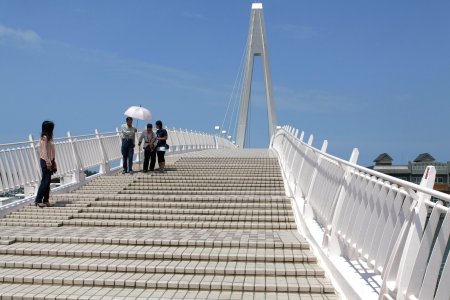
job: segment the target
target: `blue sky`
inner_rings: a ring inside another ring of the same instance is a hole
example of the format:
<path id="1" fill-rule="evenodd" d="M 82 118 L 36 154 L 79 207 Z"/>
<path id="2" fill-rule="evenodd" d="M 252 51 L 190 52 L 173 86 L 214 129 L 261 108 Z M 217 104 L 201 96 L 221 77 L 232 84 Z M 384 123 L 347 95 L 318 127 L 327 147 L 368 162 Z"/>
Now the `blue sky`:
<path id="1" fill-rule="evenodd" d="M 167 126 L 212 132 L 215 125 L 222 124 L 240 66 L 248 31 L 251 1 L 174 0 L 170 1 L 0 1 L 0 99 L 3 123 L 0 132 L 0 143 L 26 140 L 29 133 L 38 136 L 42 119 L 55 120 L 57 136 L 64 136 L 69 129 L 74 135 L 92 133 L 96 128 L 102 131 L 112 131 L 123 122 L 123 113 L 128 106 L 140 104 L 151 109 L 156 119 L 162 119 Z M 320 147 L 323 139 L 329 139 L 329 153 L 348 159 L 354 146 L 360 149 L 360 164 L 369 166 L 378 154 L 388 152 L 394 159 L 394 163 L 404 163 L 415 158 L 419 153 L 428 152 L 441 161 L 450 161 L 449 115 L 450 106 L 450 1 L 305 1 L 263 1 L 272 76 L 279 125 L 289 124 L 315 136 L 314 146 Z M 267 146 L 267 127 L 261 66 L 258 59 L 255 64 L 251 111 L 250 146 L 261 147 Z"/>

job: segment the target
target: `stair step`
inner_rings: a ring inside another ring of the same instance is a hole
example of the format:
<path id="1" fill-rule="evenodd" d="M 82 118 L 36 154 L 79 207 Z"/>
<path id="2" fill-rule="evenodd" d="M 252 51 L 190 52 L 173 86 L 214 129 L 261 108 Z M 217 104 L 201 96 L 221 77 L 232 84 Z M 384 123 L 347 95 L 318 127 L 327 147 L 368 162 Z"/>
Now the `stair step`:
<path id="1" fill-rule="evenodd" d="M 0 221 L 0 226 L 14 226 L 35 227 L 57 227 L 62 226 L 62 222 L 55 222 L 45 221 L 34 219 L 27 220 L 25 219 L 4 219 Z"/>
<path id="2" fill-rule="evenodd" d="M 27 209 L 23 209 L 16 212 L 11 215 L 31 216 L 36 215 L 37 215 L 48 218 L 53 218 L 57 217 L 70 216 L 74 214 L 79 212 L 78 210 L 70 211 L 67 212 L 63 211 L 52 211 L 45 209 L 36 209 L 34 208 L 29 210 Z"/>
<path id="3" fill-rule="evenodd" d="M 174 221 L 144 221 L 122 220 L 95 220 L 78 218 L 67 220 L 62 220 L 61 223 L 44 223 L 53 225 L 49 226 L 56 226 L 54 224 L 59 224 L 65 226 L 101 226 L 110 227 L 114 226 L 123 227 L 144 227 L 167 228 L 211 228 L 234 229 L 275 229 L 280 230 L 293 229 L 297 228 L 294 222 L 289 223 L 287 222 L 280 223 L 270 222 L 241 222 L 243 221 L 235 222 L 231 222 L 227 221 L 217 222 Z M 24 226 L 22 223 L 20 226 Z"/>
<path id="4" fill-rule="evenodd" d="M 186 180 L 197 181 L 226 181 L 230 180 L 231 182 L 236 181 L 243 182 L 277 182 L 282 181 L 281 174 L 270 176 L 263 176 L 259 175 L 254 177 L 250 177 L 246 175 L 235 174 L 224 176 L 226 174 L 219 173 L 206 176 L 207 175 L 201 174 L 192 174 L 191 176 L 187 177 L 183 175 L 178 175 L 175 173 L 170 174 L 169 173 L 159 173 L 155 174 L 149 173 L 140 175 L 132 181 L 130 183 L 138 181 L 149 182 L 156 180 L 164 182 L 171 181 L 182 181 Z"/>
<path id="5" fill-rule="evenodd" d="M 79 219 L 113 220 L 152 220 L 175 221 L 216 222 L 224 221 L 235 222 L 241 221 L 242 222 L 294 222 L 295 220 L 293 216 L 268 216 L 226 215 L 216 215 L 212 214 L 208 215 L 200 214 L 196 215 L 192 213 L 182 215 L 164 214 L 160 214 L 152 215 L 144 214 L 106 213 L 86 213 L 81 213 L 75 214 L 72 216 L 62 216 L 54 219 L 60 220 Z M 23 216 L 14 214 L 10 218 L 28 218 L 31 216 Z M 47 216 L 42 216 L 40 217 L 44 218 Z M 35 216 L 36 218 L 40 216 Z"/>
<path id="6" fill-rule="evenodd" d="M 334 293 L 334 288 L 327 279 L 318 277 L 306 278 L 302 276 L 298 277 L 292 276 L 276 276 L 212 275 L 182 274 L 155 274 L 139 273 L 131 274 L 124 272 L 81 271 L 43 270 L 4 268 L 0 270 L 0 282 L 12 283 L 69 285 L 98 286 L 102 287 L 105 286 L 123 287 L 158 288 L 174 289 L 181 288 L 205 290 L 214 290 L 259 291 L 301 292 L 318 293 Z"/>
<path id="7" fill-rule="evenodd" d="M 171 177 L 170 181 L 181 183 L 201 183 L 222 184 L 220 183 L 233 184 L 237 183 L 239 184 L 243 183 L 248 184 L 254 184 L 258 183 L 263 184 L 283 184 L 283 180 L 279 177 L 269 178 L 259 178 L 261 177 L 253 178 L 247 178 L 244 180 L 238 178 L 228 177 L 213 177 L 215 178 L 207 177 L 202 178 L 197 176 L 194 178 L 181 178 L 177 179 L 173 177 Z M 149 177 L 144 175 L 131 183 L 164 183 L 168 181 L 157 176 L 153 176 Z M 116 183 L 111 183 L 111 186 L 118 184 Z M 101 185 L 109 185 L 104 183 Z"/>
<path id="8" fill-rule="evenodd" d="M 211 202 L 196 203 L 182 202 L 153 202 L 131 201 L 109 201 L 97 201 L 92 203 L 90 207 L 115 207 L 119 206 L 132 207 L 165 208 L 176 208 L 219 209 L 267 209 L 271 210 L 275 209 L 291 209 L 291 204 L 283 203 L 220 203 L 219 201 Z"/>
<path id="9" fill-rule="evenodd" d="M 67 220 L 71 219 L 71 215 L 64 215 L 44 214 L 40 214 L 40 212 L 28 213 L 24 213 L 16 212 L 18 213 L 13 213 L 5 217 L 7 218 L 4 219 L 9 220 L 14 219 L 23 221 L 24 219 L 29 220 L 45 220 L 49 218 L 50 218 L 55 221 L 66 220 Z"/>
<path id="10" fill-rule="evenodd" d="M 95 258 L 89 258 L 81 259 L 74 257 L 61 257 L 13 255 L 0 255 L 0 268 L 37 269 L 60 270 L 85 271 L 97 271 L 139 273 L 163 273 L 188 274 L 240 275 L 303 276 L 324 277 L 324 271 L 316 263 L 300 262 L 278 262 L 274 263 L 266 262 L 232 262 L 212 260 L 213 261 L 199 260 L 178 260 L 168 261 L 160 259 L 148 260 L 143 259 L 129 260 L 125 258 L 119 259 Z"/>
<path id="11" fill-rule="evenodd" d="M 127 185 L 127 188 L 132 188 L 136 187 L 155 188 L 161 187 L 168 188 L 166 187 L 177 188 L 190 188 L 194 187 L 213 188 L 232 188 L 236 189 L 253 188 L 258 188 L 264 189 L 285 187 L 283 184 L 277 184 L 255 183 L 222 183 L 198 182 L 194 183 L 190 182 L 179 182 L 169 181 L 169 182 L 145 183 L 137 182 Z"/>
<path id="12" fill-rule="evenodd" d="M 238 210 L 230 209 L 227 210 L 223 209 L 218 210 L 216 209 L 209 210 L 209 209 L 162 209 L 135 208 L 125 207 L 124 208 L 118 207 L 114 208 L 108 207 L 88 207 L 82 209 L 82 213 L 111 213 L 146 214 L 155 214 L 190 215 L 188 214 L 197 215 L 206 215 L 225 216 L 229 215 L 236 216 L 240 215 L 253 216 L 293 216 L 292 211 L 287 209 L 283 210 L 246 210 L 242 209 Z"/>
<path id="13" fill-rule="evenodd" d="M 195 195 L 285 195 L 285 191 L 257 191 L 259 190 L 251 191 L 224 191 L 210 190 L 198 191 L 194 190 L 190 191 L 186 190 L 161 190 L 156 192 L 159 194 L 182 195 L 190 194 L 191 193 Z M 123 190 L 118 193 L 123 194 L 146 194 L 150 193 L 150 190 Z M 81 190 L 77 193 L 84 193 Z"/>
<path id="14" fill-rule="evenodd" d="M 101 196 L 96 199 L 95 202 L 108 201 L 135 201 L 158 202 L 172 202 L 195 203 L 208 203 L 206 202 L 215 203 L 259 203 L 264 204 L 273 203 L 290 204 L 291 200 L 285 196 L 233 196 L 218 195 L 218 196 L 199 195 L 195 196 L 173 195 L 113 195 L 105 197 Z M 78 200 L 75 202 L 82 201 L 83 200 Z"/>
<path id="15" fill-rule="evenodd" d="M 0 255 L 18 255 L 51 256 L 63 258 L 98 258 L 121 259 L 138 259 L 153 260 L 157 259 L 178 260 L 191 260 L 233 262 L 290 263 L 304 263 L 302 262 L 314 263 L 318 261 L 308 249 L 308 245 L 304 245 L 305 249 L 281 249 L 237 248 L 187 247 L 183 246 L 173 247 L 166 246 L 106 245 L 65 243 L 47 243 L 17 242 L 8 245 L 0 245 Z"/>
<path id="16" fill-rule="evenodd" d="M 267 292 L 245 291 L 234 291 L 226 290 L 218 291 L 178 289 L 154 288 L 104 287 L 65 286 L 42 284 L 28 284 L 6 283 L 0 283 L 0 298 L 5 299 L 13 298 L 14 299 L 30 299 L 43 300 L 47 299 L 66 300 L 75 300 L 79 299 L 83 300 L 94 299 L 136 299 L 140 300 L 155 299 L 210 299 L 214 300 L 221 299 L 277 299 L 308 300 L 339 300 L 338 296 L 332 293 L 319 295 L 315 294 L 292 292 Z"/>

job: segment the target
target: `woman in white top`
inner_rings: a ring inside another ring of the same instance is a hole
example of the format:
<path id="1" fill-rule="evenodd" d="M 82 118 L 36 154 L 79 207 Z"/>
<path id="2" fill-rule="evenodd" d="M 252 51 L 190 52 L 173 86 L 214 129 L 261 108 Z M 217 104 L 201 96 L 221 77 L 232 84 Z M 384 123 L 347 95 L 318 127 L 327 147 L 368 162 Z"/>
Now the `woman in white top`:
<path id="1" fill-rule="evenodd" d="M 143 139 L 144 141 L 144 146 L 143 144 L 144 152 L 144 157 L 143 172 L 145 173 L 149 171 L 154 171 L 154 169 L 156 161 L 156 153 L 155 149 L 156 143 L 156 135 L 153 131 L 152 128 L 152 124 L 147 124 L 146 128 L 148 129 L 144 131 L 143 131 L 139 138 L 139 142 L 138 145 L 140 146 L 142 142 Z M 149 159 L 150 161 L 150 169 L 148 169 L 149 163 Z"/>
<path id="2" fill-rule="evenodd" d="M 49 203 L 51 175 L 56 172 L 55 157 L 55 146 L 53 142 L 53 137 L 54 123 L 51 121 L 44 121 L 42 124 L 42 131 L 40 141 L 40 164 L 42 172 L 42 179 L 35 200 L 35 206 L 42 208 L 46 206 L 49 207 L 54 206 Z"/>

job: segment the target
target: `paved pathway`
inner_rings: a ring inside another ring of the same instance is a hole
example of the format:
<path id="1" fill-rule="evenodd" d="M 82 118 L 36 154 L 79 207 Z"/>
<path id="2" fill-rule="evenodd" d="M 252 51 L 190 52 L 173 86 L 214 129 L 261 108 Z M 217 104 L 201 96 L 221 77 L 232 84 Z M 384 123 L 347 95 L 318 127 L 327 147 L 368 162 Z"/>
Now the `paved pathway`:
<path id="1" fill-rule="evenodd" d="M 169 167 L 167 173 L 102 176 L 74 193 L 52 196 L 55 207 L 42 209 L 28 206 L 0 220 L 0 295 L 2 299 L 54 299 L 171 299 L 338 299 L 333 287 L 319 266 L 306 241 L 297 231 L 289 199 L 285 196 L 283 183 L 278 163 L 269 150 L 213 150 L 185 155 Z"/>

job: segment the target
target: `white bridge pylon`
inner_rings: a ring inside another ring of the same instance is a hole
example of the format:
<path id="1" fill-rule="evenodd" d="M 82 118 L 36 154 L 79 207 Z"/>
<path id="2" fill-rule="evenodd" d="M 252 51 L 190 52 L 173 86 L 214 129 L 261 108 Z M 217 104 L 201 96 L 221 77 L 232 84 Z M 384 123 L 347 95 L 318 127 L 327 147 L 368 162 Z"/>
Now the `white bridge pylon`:
<path id="1" fill-rule="evenodd" d="M 277 123 L 274 100 L 273 95 L 271 75 L 270 71 L 267 45 L 262 3 L 253 3 L 250 22 L 250 27 L 248 35 L 243 85 L 238 123 L 236 143 L 240 148 L 244 148 L 246 137 L 246 131 L 248 123 L 249 106 L 250 102 L 252 77 L 254 60 L 255 56 L 261 56 L 263 68 L 266 100 L 267 104 L 268 124 L 268 128 L 269 140 L 275 132 Z"/>

